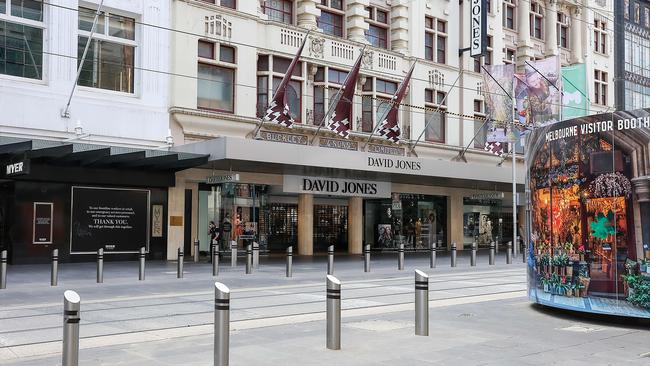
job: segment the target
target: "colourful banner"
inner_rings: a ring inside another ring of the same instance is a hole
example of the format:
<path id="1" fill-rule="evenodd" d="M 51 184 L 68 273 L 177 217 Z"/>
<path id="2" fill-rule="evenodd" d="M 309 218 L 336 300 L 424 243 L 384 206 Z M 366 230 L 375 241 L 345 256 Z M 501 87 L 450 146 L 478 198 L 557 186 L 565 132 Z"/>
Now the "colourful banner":
<path id="1" fill-rule="evenodd" d="M 512 97 L 514 73 L 515 69 L 514 65 L 486 65 L 483 74 L 485 83 L 486 95 L 485 99 L 486 113 L 488 120 L 487 129 L 487 142 L 508 142 L 507 130 L 513 119 L 513 104 Z"/>
<path id="2" fill-rule="evenodd" d="M 587 70 L 585 64 L 577 64 L 573 65 L 562 67 L 563 91 L 563 98 L 562 117 L 564 120 L 588 115 L 589 102 L 586 96 L 588 95 L 587 82 L 586 74 Z"/>
<path id="3" fill-rule="evenodd" d="M 536 61 L 528 61 L 525 65 L 525 80 L 528 90 L 528 105 L 532 119 L 532 125 L 529 117 L 529 127 L 536 128 L 553 124 L 561 120 L 560 112 L 561 112 L 562 95 L 560 91 L 562 87 L 561 78 L 560 61 L 558 56 L 553 56 L 542 60 Z"/>

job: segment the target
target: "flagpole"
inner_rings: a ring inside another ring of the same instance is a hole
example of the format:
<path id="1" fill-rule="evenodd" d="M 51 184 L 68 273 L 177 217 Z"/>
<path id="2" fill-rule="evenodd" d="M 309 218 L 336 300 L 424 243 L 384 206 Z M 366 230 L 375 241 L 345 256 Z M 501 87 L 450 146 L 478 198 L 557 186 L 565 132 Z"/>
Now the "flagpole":
<path id="1" fill-rule="evenodd" d="M 252 132 L 251 137 L 256 138 L 264 123 L 264 116 L 263 116 L 258 123 L 256 127 Z M 303 42 L 300 47 L 299 50 L 301 50 L 304 46 L 311 31 L 311 29 L 309 29 L 305 35 L 303 39 Z M 272 78 L 270 78 L 271 86 L 271 88 L 273 84 L 272 82 Z M 271 99 L 272 102 L 275 96 L 275 94 Z M 300 58 L 300 55 L 297 55 L 298 59 Z M 289 75 L 289 80 L 291 79 L 291 75 Z"/>
<path id="2" fill-rule="evenodd" d="M 327 113 L 325 114 L 320 123 L 315 134 L 310 141 L 310 146 L 314 142 L 325 122 L 329 117 L 331 113 L 333 108 L 338 102 L 340 98 L 340 95 L 343 90 L 343 86 L 346 85 L 349 78 L 352 72 L 352 68 L 348 73 L 342 85 L 339 89 L 329 105 Z M 364 45 L 359 56 L 359 57 L 363 57 L 366 45 Z M 352 86 L 356 89 L 356 85 Z M 348 101 L 351 103 L 353 101 Z"/>
<path id="3" fill-rule="evenodd" d="M 418 138 L 413 145 L 409 148 L 409 153 L 413 153 L 417 145 L 424 134 L 428 126 L 435 116 L 440 110 L 441 106 L 444 105 L 444 104 L 451 92 L 451 91 L 456 85 L 458 81 L 462 75 L 465 69 L 461 69 L 456 79 L 445 95 L 443 99 L 437 107 L 430 119 L 426 123 L 423 129 Z"/>
<path id="4" fill-rule="evenodd" d="M 375 133 L 380 125 L 390 112 L 394 104 L 393 102 L 394 102 L 400 89 L 399 87 L 398 87 L 393 95 L 391 99 L 390 106 L 384 113 L 382 117 L 374 127 L 366 143 L 362 149 L 363 150 L 365 150 L 370 142 Z M 411 69 L 407 74 L 407 76 L 411 74 L 417 62 L 417 60 L 415 60 L 415 61 L 411 67 Z M 405 83 L 406 80 L 401 81 Z M 401 105 L 401 100 L 400 103 Z M 399 109 L 399 104 L 398 107 Z"/>
<path id="5" fill-rule="evenodd" d="M 516 176 L 516 137 L 514 132 L 515 128 L 516 112 L 515 87 L 514 81 L 512 84 L 512 118 L 511 123 L 512 147 L 512 200 L 513 210 L 512 214 L 513 228 L 513 236 L 512 240 L 513 246 L 513 254 L 516 259 L 518 253 L 518 246 L 519 244 L 517 240 L 517 199 Z M 513 66 L 515 61 L 513 56 L 511 60 Z"/>

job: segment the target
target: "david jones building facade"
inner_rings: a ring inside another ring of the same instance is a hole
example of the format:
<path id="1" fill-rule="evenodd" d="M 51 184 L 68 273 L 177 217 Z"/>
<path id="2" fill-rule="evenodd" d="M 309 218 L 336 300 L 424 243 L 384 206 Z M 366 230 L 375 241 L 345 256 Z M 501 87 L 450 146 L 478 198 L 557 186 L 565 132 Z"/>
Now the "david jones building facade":
<path id="1" fill-rule="evenodd" d="M 149 1 L 136 4 L 119 0 L 105 0 L 92 39 L 90 30 L 99 1 L 0 1 L 0 12 L 0 81 L 2 117 L 0 121 L 0 152 L 4 167 L 0 188 L 0 246 L 9 250 L 12 263 L 44 261 L 58 247 L 64 260 L 86 260 L 99 248 L 127 259 L 143 245 L 153 258 L 175 259 L 178 247 L 192 254 L 194 240 L 199 239 L 201 251 L 209 251 L 211 221 L 223 250 L 233 240 L 241 247 L 253 241 L 269 252 L 281 252 L 291 244 L 299 255 L 313 255 L 333 244 L 338 252 L 361 253 L 364 243 L 376 250 L 393 250 L 400 242 L 413 249 L 427 248 L 433 240 L 448 248 L 454 241 L 461 250 L 477 238 L 480 246 L 501 234 L 504 242 L 512 238 L 512 163 L 485 151 L 484 92 L 481 66 L 560 56 L 563 65 L 585 63 L 590 114 L 613 106 L 613 26 L 606 16 L 614 9 L 611 1 L 488 1 L 487 54 L 478 60 L 469 56 L 470 2 L 338 0 L 266 1 L 218 0 Z M 353 106 L 350 137 L 343 140 L 320 126 L 330 102 L 360 53 L 364 54 Z M 308 39 L 287 91 L 290 110 L 296 122 L 291 130 L 259 121 L 304 37 Z M 399 115 L 403 139 L 398 145 L 371 134 L 402 79 L 415 61 L 416 67 Z M 517 191 L 523 192 L 524 168 L 518 147 Z M 76 66 L 88 45 L 88 52 L 69 105 L 68 101 L 76 79 Z M 523 223 L 523 206 L 519 206 L 518 223 Z M 463 162 L 456 158 L 468 146 Z"/>

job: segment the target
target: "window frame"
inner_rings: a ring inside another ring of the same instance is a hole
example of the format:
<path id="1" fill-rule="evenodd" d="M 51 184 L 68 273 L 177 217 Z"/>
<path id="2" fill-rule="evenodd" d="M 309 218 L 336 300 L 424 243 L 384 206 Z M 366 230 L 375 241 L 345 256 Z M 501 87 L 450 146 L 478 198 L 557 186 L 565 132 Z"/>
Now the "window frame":
<path id="1" fill-rule="evenodd" d="M 529 16 L 530 37 L 536 40 L 543 41 L 545 37 L 544 20 L 544 9 L 539 2 L 535 1 L 531 1 L 530 5 L 530 9 Z M 539 36 L 538 38 L 537 31 L 539 28 Z"/>
<path id="2" fill-rule="evenodd" d="M 0 78 L 4 79 L 41 84 L 47 83 L 48 75 L 48 71 L 46 65 L 49 60 L 46 48 L 48 37 L 48 28 L 46 24 L 46 18 L 48 14 L 46 10 L 46 4 L 42 3 L 41 19 L 40 21 L 14 15 L 11 14 L 11 2 L 14 0 L 5 0 L 5 12 L 0 13 L 0 22 L 5 22 L 5 24 L 12 24 L 20 26 L 35 28 L 41 30 L 41 45 L 40 56 L 41 60 L 40 67 L 40 78 L 33 78 L 22 76 L 0 73 Z"/>
<path id="3" fill-rule="evenodd" d="M 503 0 L 502 5 L 502 9 L 503 13 L 502 18 L 502 28 L 513 31 L 517 31 L 517 24 L 516 19 L 517 17 L 515 0 Z M 508 19 L 508 11 L 512 11 L 512 17 Z M 507 26 L 510 19 L 512 22 L 512 27 Z"/>
<path id="4" fill-rule="evenodd" d="M 390 50 L 391 46 L 390 33 L 390 23 L 391 21 L 390 10 L 382 8 L 373 5 L 371 6 L 365 7 L 369 14 L 365 21 L 369 24 L 369 28 L 373 27 L 381 29 L 386 35 L 385 39 L 379 37 L 371 36 L 371 38 L 376 38 L 380 40 L 380 44 L 376 45 L 368 38 L 370 29 L 366 30 L 364 33 L 366 40 L 374 47 Z M 386 22 L 377 21 L 377 14 L 380 12 L 386 14 Z M 385 41 L 385 47 L 381 45 L 381 40 Z"/>
<path id="5" fill-rule="evenodd" d="M 474 57 L 474 72 L 481 73 L 481 66 L 492 65 L 494 61 L 493 58 L 493 35 L 487 35 L 486 40 L 487 45 L 486 47 L 487 51 L 487 55 L 479 57 Z"/>
<path id="6" fill-rule="evenodd" d="M 104 28 L 100 34 L 96 28 L 92 38 L 90 37 L 91 31 L 80 29 L 78 20 L 77 22 L 77 44 L 81 37 L 90 39 L 90 42 L 95 41 L 110 43 L 133 48 L 133 91 L 129 92 L 107 89 L 100 87 L 79 85 L 77 81 L 77 87 L 87 91 L 113 93 L 121 95 L 138 97 L 140 89 L 140 81 L 141 73 L 139 72 L 140 58 L 140 47 L 139 43 L 141 39 L 140 28 L 138 25 L 138 19 L 133 15 L 118 11 L 113 12 L 102 9 L 101 13 L 104 18 Z M 109 35 L 110 29 L 110 19 L 111 15 L 127 18 L 133 20 L 133 40 L 126 38 Z M 83 8 L 92 12 L 93 17 L 97 10 L 86 6 L 78 6 L 78 11 Z M 76 60 L 80 62 L 78 54 Z M 88 54 L 84 63 L 88 61 Z"/>
<path id="7" fill-rule="evenodd" d="M 317 18 L 317 26 L 321 29 L 323 29 L 323 33 L 342 38 L 346 38 L 346 22 L 345 9 L 346 7 L 345 0 L 340 0 L 342 4 L 342 9 L 338 9 L 331 6 L 331 0 L 322 0 L 317 4 L 317 8 L 321 10 L 321 17 L 323 12 L 327 13 L 332 14 L 341 18 L 341 35 L 326 32 L 320 25 L 320 17 Z M 334 26 L 333 24 L 326 23 L 329 25 Z M 325 4 L 322 3 L 325 2 Z"/>
<path id="8" fill-rule="evenodd" d="M 389 93 L 382 91 L 378 91 L 377 82 L 378 81 L 388 84 L 394 85 L 396 89 L 399 88 L 399 82 L 382 78 L 378 78 L 373 76 L 366 76 L 366 83 L 370 83 L 371 87 L 371 90 L 365 89 L 365 83 L 361 90 L 362 98 L 362 103 L 361 114 L 358 128 L 356 130 L 363 133 L 371 133 L 377 126 L 377 114 L 379 111 L 379 107 L 381 103 L 389 103 L 394 94 Z M 371 100 L 371 111 L 370 109 L 371 120 L 367 121 L 364 115 L 367 111 L 364 111 L 364 101 L 367 97 Z M 371 129 L 368 131 L 363 130 L 366 123 L 370 122 Z"/>
<path id="9" fill-rule="evenodd" d="M 474 133 L 476 137 L 473 144 L 476 149 L 484 150 L 487 137 L 487 129 L 485 125 L 484 120 L 486 116 L 485 109 L 485 104 L 484 100 L 480 99 L 474 99 Z M 483 130 L 481 134 L 478 133 L 476 125 L 480 123 L 480 128 Z M 480 135 L 482 139 L 481 141 L 477 140 Z M 477 103 L 480 103 L 477 111 Z M 479 120 L 478 118 L 483 118 L 483 120 Z"/>
<path id="10" fill-rule="evenodd" d="M 443 99 L 446 94 L 445 92 L 439 90 L 426 88 L 425 91 L 425 127 L 428 121 L 427 111 L 431 109 L 431 113 L 434 113 L 437 108 L 439 111 L 435 113 L 440 113 L 442 117 L 441 126 L 441 140 L 435 140 L 427 138 L 426 128 L 424 134 L 424 141 L 431 143 L 435 143 L 446 144 L 446 134 L 447 114 L 445 113 L 448 109 L 447 101 L 446 99 L 444 104 L 439 104 L 438 101 Z M 438 98 L 442 97 L 442 99 Z"/>
<path id="11" fill-rule="evenodd" d="M 558 18 L 556 23 L 557 31 L 556 29 L 557 41 L 557 46 L 563 49 L 567 50 L 571 49 L 569 29 L 569 17 L 565 13 L 558 11 L 557 16 Z M 564 39 L 564 44 L 561 43 Z"/>
<path id="12" fill-rule="evenodd" d="M 198 92 L 198 78 L 197 81 L 197 109 L 233 114 L 235 113 L 237 105 L 236 106 L 237 64 L 237 50 L 235 47 L 204 39 L 199 39 L 197 43 L 197 74 L 199 65 L 205 65 L 232 70 L 233 74 L 232 94 L 233 98 L 232 105 L 232 111 L 205 107 L 200 107 L 198 101 L 199 97 Z M 203 57 L 198 54 L 198 45 L 201 43 L 211 43 L 213 46 L 213 54 L 211 58 Z M 233 63 L 221 61 L 221 47 L 225 47 L 232 48 L 234 52 L 234 61 Z"/>
<path id="13" fill-rule="evenodd" d="M 609 76 L 608 72 L 596 69 L 594 69 L 594 103 L 601 106 L 607 106 L 608 104 L 609 91 L 608 84 L 608 76 Z"/>
<path id="14" fill-rule="evenodd" d="M 266 6 L 267 2 L 265 0 L 261 7 L 263 12 L 267 17 L 269 21 L 277 22 L 283 24 L 295 25 L 296 13 L 296 1 L 292 0 L 275 0 L 280 1 L 284 4 L 285 3 L 291 3 L 291 10 L 289 14 L 290 18 L 290 22 L 284 22 L 284 15 L 288 14 L 284 10 L 280 10 Z M 271 17 L 266 11 L 267 7 L 268 8 L 283 14 L 283 20 L 281 21 Z"/>
<path id="15" fill-rule="evenodd" d="M 607 26 L 608 22 L 606 20 L 598 19 L 594 19 L 594 51 L 602 55 L 608 55 L 608 42 L 609 44 Z"/>
<path id="16" fill-rule="evenodd" d="M 446 64 L 448 57 L 448 22 L 445 20 L 426 15 L 425 18 L 425 59 L 429 61 L 441 64 Z M 444 39 L 444 47 L 442 61 L 440 59 L 440 41 Z M 427 53 L 427 48 L 431 48 L 431 58 Z M 427 47 L 427 40 L 431 40 L 431 46 Z M 440 24 L 444 29 L 442 32 L 440 29 Z M 430 22 L 431 26 L 427 26 L 427 22 Z"/>
<path id="17" fill-rule="evenodd" d="M 256 65 L 256 81 L 261 76 L 268 76 L 267 93 L 267 101 L 271 101 L 273 97 L 274 83 L 274 78 L 284 78 L 285 73 L 274 71 L 275 58 L 288 59 L 282 55 L 271 53 L 269 54 L 258 54 L 258 59 L 263 56 L 268 58 L 267 70 L 259 70 Z M 300 105 L 298 106 L 299 114 L 294 117 L 295 123 L 304 124 L 306 121 L 307 115 L 303 116 L 304 111 L 303 108 L 305 105 L 309 105 L 305 99 L 305 91 L 307 86 L 305 74 L 302 69 L 304 65 L 302 60 L 295 68 L 299 70 L 300 74 L 297 76 L 294 69 L 294 74 L 291 77 L 291 82 L 300 82 L 300 96 L 299 94 Z M 255 102 L 257 112 L 258 109 L 258 99 Z M 265 111 L 268 105 L 263 107 Z"/>

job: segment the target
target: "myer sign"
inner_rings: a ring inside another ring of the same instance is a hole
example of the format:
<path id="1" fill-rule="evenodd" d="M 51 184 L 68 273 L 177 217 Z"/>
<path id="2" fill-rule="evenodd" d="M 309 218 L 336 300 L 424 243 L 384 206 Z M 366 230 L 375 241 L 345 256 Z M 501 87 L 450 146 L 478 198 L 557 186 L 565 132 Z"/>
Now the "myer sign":
<path id="1" fill-rule="evenodd" d="M 487 7 L 486 0 L 471 0 L 471 25 L 470 38 L 471 42 L 470 47 L 470 55 L 473 57 L 478 57 L 484 55 L 487 50 Z"/>
<path id="2" fill-rule="evenodd" d="M 15 176 L 24 175 L 29 173 L 29 160 L 23 160 L 25 161 L 14 162 L 10 163 L 5 166 L 5 175 L 8 177 Z"/>
<path id="3" fill-rule="evenodd" d="M 288 193 L 310 193 L 318 195 L 345 196 L 350 196 L 376 198 L 389 198 L 391 195 L 391 182 L 385 182 L 365 181 L 359 180 L 319 177 L 310 177 L 290 175 L 284 175 L 283 182 L 283 192 Z"/>

